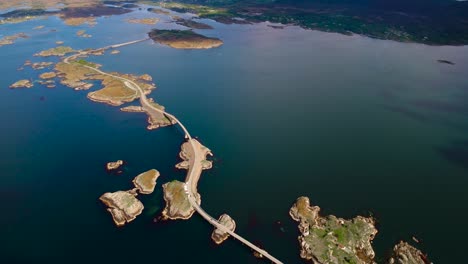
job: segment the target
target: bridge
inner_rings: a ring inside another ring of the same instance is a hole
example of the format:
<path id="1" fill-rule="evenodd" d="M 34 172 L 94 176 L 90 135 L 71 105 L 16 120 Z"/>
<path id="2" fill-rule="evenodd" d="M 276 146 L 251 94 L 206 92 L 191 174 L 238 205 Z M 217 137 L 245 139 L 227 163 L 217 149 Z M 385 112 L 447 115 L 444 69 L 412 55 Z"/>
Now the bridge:
<path id="1" fill-rule="evenodd" d="M 154 111 L 164 115 L 176 122 L 183 130 L 186 138 L 190 144 L 190 149 L 186 150 L 192 154 L 191 156 L 189 168 L 185 180 L 185 186 L 189 186 L 185 190 L 189 201 L 191 205 L 196 211 L 200 215 L 214 227 L 227 233 L 233 237 L 271 261 L 276 264 L 284 264 L 264 250 L 260 248 L 241 236 L 231 230 L 219 222 L 202 209 L 195 199 L 195 194 L 197 194 L 197 184 L 202 172 L 202 161 L 205 157 L 200 152 L 200 148 L 196 146 L 195 141 L 191 136 L 189 132 L 182 122 L 173 115 L 165 111 L 156 108 L 148 99 L 142 88 L 136 83 L 129 79 L 104 72 L 96 68 L 85 65 L 80 65 L 103 75 L 109 76 L 122 81 L 129 88 L 139 95 L 141 105 L 149 111 Z M 140 40 L 123 43 L 105 47 L 106 48 L 120 47 L 137 43 L 144 41 L 149 39 Z M 78 53 L 65 58 L 62 62 L 70 64 L 69 60 L 78 56 L 86 54 L 79 50 Z"/>

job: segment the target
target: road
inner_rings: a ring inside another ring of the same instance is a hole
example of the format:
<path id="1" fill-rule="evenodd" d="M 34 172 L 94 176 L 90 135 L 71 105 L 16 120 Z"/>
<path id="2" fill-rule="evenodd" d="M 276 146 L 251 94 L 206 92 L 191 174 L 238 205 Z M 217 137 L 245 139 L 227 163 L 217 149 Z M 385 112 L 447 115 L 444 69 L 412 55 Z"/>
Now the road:
<path id="1" fill-rule="evenodd" d="M 107 73 L 95 68 L 85 65 L 81 65 L 99 73 L 123 81 L 126 86 L 136 92 L 139 96 L 141 105 L 148 111 L 154 111 L 163 115 L 176 122 L 181 127 L 185 134 L 185 136 L 190 144 L 191 148 L 186 151 L 190 152 L 189 156 L 193 158 L 190 159 L 190 164 L 185 181 L 186 186 L 190 186 L 185 190 L 189 201 L 193 208 L 208 222 L 215 227 L 227 233 L 247 246 L 256 251 L 276 264 L 281 264 L 283 263 L 264 250 L 260 248 L 224 226 L 202 209 L 195 199 L 195 194 L 197 194 L 197 184 L 202 172 L 202 160 L 204 160 L 205 156 L 201 154 L 201 149 L 192 137 L 184 125 L 173 115 L 165 111 L 156 108 L 148 99 L 142 88 L 130 79 L 125 78 Z M 63 61 L 68 64 L 70 59 L 81 55 L 85 55 L 84 51 L 78 51 L 79 53 L 65 58 Z M 140 40 L 105 47 L 119 47 L 140 42 L 145 40 Z"/>

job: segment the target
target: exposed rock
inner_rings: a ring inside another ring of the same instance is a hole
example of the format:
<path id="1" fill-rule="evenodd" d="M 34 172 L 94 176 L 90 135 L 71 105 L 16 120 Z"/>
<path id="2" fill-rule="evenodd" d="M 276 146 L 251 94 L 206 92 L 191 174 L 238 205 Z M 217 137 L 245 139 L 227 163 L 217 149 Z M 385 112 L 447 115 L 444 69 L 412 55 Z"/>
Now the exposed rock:
<path id="1" fill-rule="evenodd" d="M 373 218 L 358 216 L 350 220 L 338 218 L 332 215 L 323 217 L 319 215 L 320 208 L 317 206 L 310 206 L 310 200 L 306 197 L 300 197 L 290 210 L 290 216 L 295 220 L 300 222 L 299 227 L 301 234 L 298 238 L 301 248 L 300 256 L 315 263 L 352 263 L 361 264 L 374 263 L 375 254 L 372 248 L 371 242 L 377 232 Z"/>
<path id="2" fill-rule="evenodd" d="M 223 225 L 231 231 L 234 231 L 236 227 L 236 223 L 235 222 L 229 215 L 225 214 L 224 214 L 219 217 L 218 222 Z M 226 240 L 229 236 L 229 234 L 217 228 L 215 228 L 211 236 L 212 239 L 216 244 L 220 244 Z"/>
<path id="3" fill-rule="evenodd" d="M 118 160 L 114 162 L 108 162 L 106 166 L 107 170 L 115 170 L 119 168 L 124 164 L 123 160 Z"/>
<path id="4" fill-rule="evenodd" d="M 71 26 L 77 26 L 85 24 L 87 24 L 90 26 L 94 26 L 97 24 L 96 19 L 95 17 L 71 17 L 69 18 L 65 18 L 64 21 L 65 24 Z"/>
<path id="5" fill-rule="evenodd" d="M 35 70 L 39 70 L 44 69 L 54 64 L 53 62 L 39 62 L 31 63 L 30 61 L 26 61 L 24 65 L 25 66 L 30 66 Z"/>
<path id="6" fill-rule="evenodd" d="M 24 38 L 25 39 L 30 37 L 24 33 L 19 33 L 14 35 L 8 36 L 6 36 L 0 39 L 0 47 L 5 45 L 9 45 L 14 44 L 15 41 L 20 38 Z"/>
<path id="7" fill-rule="evenodd" d="M 146 18 L 140 19 L 132 18 L 125 20 L 129 23 L 140 24 L 153 25 L 157 24 L 159 22 L 159 18 Z"/>
<path id="8" fill-rule="evenodd" d="M 148 171 L 140 174 L 134 178 L 133 183 L 137 189 L 138 189 L 141 194 L 150 194 L 153 192 L 156 185 L 156 181 L 157 179 L 160 175 L 159 171 L 155 170 L 156 169 L 152 169 Z"/>
<path id="9" fill-rule="evenodd" d="M 13 89 L 16 88 L 30 88 L 34 86 L 31 82 L 30 80 L 22 79 L 24 80 L 20 80 L 9 86 L 9 87 Z"/>
<path id="10" fill-rule="evenodd" d="M 153 80 L 151 76 L 148 74 L 144 74 L 140 76 L 139 75 L 139 79 L 141 79 L 145 81 L 151 82 Z"/>
<path id="11" fill-rule="evenodd" d="M 166 220 L 169 219 L 175 220 L 178 219 L 188 219 L 194 214 L 195 210 L 191 205 L 189 201 L 186 193 L 184 189 L 185 183 L 178 181 L 174 180 L 163 185 L 164 198 L 166 205 L 162 213 L 162 219 Z M 196 199 L 198 204 L 201 204 L 201 197 L 197 192 Z"/>
<path id="12" fill-rule="evenodd" d="M 109 207 L 107 210 L 110 212 L 116 225 L 121 226 L 134 220 L 137 216 L 141 214 L 144 207 L 142 203 L 136 198 L 136 194 L 131 191 L 118 191 L 113 193 L 105 193 L 99 198 L 105 205 Z"/>
<path id="13" fill-rule="evenodd" d="M 424 254 L 419 250 L 405 242 L 401 241 L 400 242 L 400 243 L 395 246 L 393 250 L 393 253 L 391 257 L 388 262 L 390 264 L 427 264 L 431 263 L 428 259 L 426 255 Z"/>
<path id="14" fill-rule="evenodd" d="M 39 77 L 42 79 L 51 79 L 56 77 L 56 73 L 54 72 L 48 72 L 41 74 Z"/>

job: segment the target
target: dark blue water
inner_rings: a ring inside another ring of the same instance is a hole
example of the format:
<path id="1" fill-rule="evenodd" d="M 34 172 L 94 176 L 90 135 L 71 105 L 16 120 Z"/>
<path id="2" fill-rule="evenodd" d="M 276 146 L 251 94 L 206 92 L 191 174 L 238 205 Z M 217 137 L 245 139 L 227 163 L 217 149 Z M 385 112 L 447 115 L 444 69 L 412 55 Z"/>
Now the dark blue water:
<path id="1" fill-rule="evenodd" d="M 346 217 L 372 212 L 378 219 L 380 231 L 373 243 L 380 259 L 400 239 L 409 239 L 414 235 L 423 240 L 420 247 L 437 263 L 455 263 L 463 257 L 464 230 L 462 222 L 467 217 L 468 151 L 468 47 L 434 47 L 307 31 L 294 27 L 281 30 L 269 28 L 265 25 L 224 25 L 205 20 L 216 28 L 197 32 L 223 39 L 225 44 L 217 49 L 197 51 L 177 50 L 147 42 L 123 48 L 121 54 L 96 57 L 90 60 L 103 64 L 103 70 L 152 75 L 158 87 L 151 96 L 179 118 L 214 154 L 214 168 L 203 175 L 199 185 L 203 208 L 214 216 L 227 212 L 236 220 L 239 234 L 262 245 L 273 255 L 286 263 L 300 263 L 296 224 L 289 219 L 288 210 L 298 196 L 306 195 L 326 213 Z M 0 48 L 2 62 L 0 66 L 0 121 L 2 125 L 0 140 L 0 192 L 2 216 L 0 220 L 0 255 L 3 263 L 76 263 L 93 260 L 121 263 L 129 261 L 176 263 L 201 260 L 211 263 L 259 263 L 247 248 L 232 239 L 217 247 L 210 240 L 211 226 L 197 215 L 188 221 L 152 223 L 164 206 L 161 185 L 169 180 L 185 178 L 184 172 L 173 169 L 184 136 L 176 126 L 147 132 L 145 115 L 119 112 L 117 108 L 91 102 L 86 97 L 86 92 L 76 92 L 64 86 L 48 89 L 37 84 L 33 89 L 11 90 L 7 86 L 21 78 L 35 78 L 43 71 L 15 70 L 27 60 L 44 61 L 31 54 L 55 46 L 54 41 L 61 40 L 75 48 L 97 47 L 142 38 L 152 26 L 124 23 L 125 18 L 150 16 L 144 10 L 128 14 L 99 19 L 96 27 L 68 27 L 55 17 L 0 27 L 0 35 L 26 32 L 31 38 Z M 141 197 L 146 210 L 133 223 L 117 229 L 98 198 L 104 192 L 129 189 L 134 175 L 154 167 L 161 172 L 157 190 L 151 195 Z M 104 169 L 105 162 L 121 158 L 128 162 L 123 175 L 108 175 Z M 163 19 L 156 28 L 183 28 L 166 22 L 168 17 L 159 16 Z M 75 32 L 85 28 L 92 39 L 77 38 Z M 438 64 L 437 59 L 452 60 L 456 65 Z M 31 30 L 38 25 L 46 25 L 43 30 Z"/>

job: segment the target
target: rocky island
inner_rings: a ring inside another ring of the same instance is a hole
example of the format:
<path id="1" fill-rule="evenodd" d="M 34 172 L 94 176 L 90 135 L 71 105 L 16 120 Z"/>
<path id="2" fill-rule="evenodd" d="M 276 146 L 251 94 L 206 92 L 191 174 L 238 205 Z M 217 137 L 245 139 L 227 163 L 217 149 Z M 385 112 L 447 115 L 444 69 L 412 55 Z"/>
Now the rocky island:
<path id="1" fill-rule="evenodd" d="M 301 235 L 298 237 L 301 248 L 300 256 L 315 263 L 355 263 L 357 264 L 372 263 L 375 256 L 371 243 L 377 232 L 374 220 L 370 218 L 359 216 L 350 220 L 339 218 L 332 215 L 323 217 L 319 215 L 320 208 L 317 206 L 311 206 L 308 197 L 300 197 L 292 207 L 289 213 L 292 218 L 300 223 L 299 228 Z"/>
<path id="2" fill-rule="evenodd" d="M 140 194 L 150 194 L 153 192 L 156 185 L 156 181 L 157 179 L 160 175 L 159 171 L 155 170 L 156 169 L 152 169 L 148 171 L 140 174 L 134 178 L 133 182 L 135 186 L 138 190 Z"/>
<path id="3" fill-rule="evenodd" d="M 215 228 L 211 235 L 212 240 L 217 244 L 220 244 L 226 240 L 229 236 L 229 234 L 217 228 Z M 219 217 L 218 222 L 228 228 L 229 230 L 234 232 L 236 225 L 235 221 L 228 215 L 227 214 L 223 214 Z"/>
<path id="4" fill-rule="evenodd" d="M 154 25 L 158 23 L 159 22 L 159 18 L 144 18 L 140 19 L 132 18 L 126 20 L 128 23 L 139 24 Z"/>
<path id="5" fill-rule="evenodd" d="M 21 38 L 25 39 L 30 37 L 24 33 L 18 33 L 18 34 L 7 36 L 4 37 L 0 39 L 0 47 L 5 45 L 9 45 L 14 44 L 17 39 Z"/>
<path id="6" fill-rule="evenodd" d="M 164 198 L 166 205 L 162 213 L 162 219 L 166 220 L 169 219 L 175 220 L 180 219 L 188 219 L 194 214 L 195 210 L 191 205 L 189 201 L 186 193 L 184 189 L 185 183 L 176 180 L 163 184 Z M 201 205 L 201 199 L 199 194 L 196 194 L 197 198 L 197 203 Z"/>
<path id="7" fill-rule="evenodd" d="M 124 163 L 124 161 L 122 160 L 118 160 L 114 162 L 109 162 L 106 164 L 106 168 L 108 171 L 115 170 L 116 170 L 121 167 Z"/>
<path id="8" fill-rule="evenodd" d="M 393 250 L 392 256 L 390 258 L 388 262 L 388 264 L 431 264 L 426 255 L 424 254 L 419 250 L 405 242 L 401 241 L 400 242 L 400 243 L 395 246 Z"/>
<path id="9" fill-rule="evenodd" d="M 9 86 L 11 89 L 20 88 L 29 88 L 33 87 L 33 85 L 30 80 L 24 79 L 25 80 L 20 80 L 16 82 Z"/>
<path id="10" fill-rule="evenodd" d="M 111 214 L 114 221 L 117 226 L 122 226 L 134 220 L 137 216 L 141 214 L 144 208 L 143 204 L 136 197 L 139 191 L 140 194 L 149 194 L 153 192 L 156 185 L 156 181 L 159 176 L 159 171 L 152 169 L 136 176 L 133 181 L 135 188 L 131 190 L 124 191 L 108 192 L 102 195 L 99 199 L 108 207 L 107 211 Z M 110 162 L 106 165 L 108 169 L 116 169 L 123 164 L 123 161 L 119 160 L 115 162 Z"/>
<path id="11" fill-rule="evenodd" d="M 51 56 L 63 56 L 69 53 L 72 53 L 76 51 L 72 48 L 67 46 L 57 46 L 59 47 L 52 48 L 48 50 L 42 51 L 38 53 L 34 54 L 34 56 L 48 57 Z"/>
<path id="12" fill-rule="evenodd" d="M 319 213 L 321 208 L 317 206 L 311 206 L 309 198 L 305 197 L 299 197 L 289 211 L 290 217 L 300 223 L 298 227 L 301 234 L 298 238 L 301 250 L 300 253 L 301 258 L 312 261 L 314 264 L 327 263 L 338 263 L 375 264 L 375 254 L 371 243 L 377 233 L 374 218 L 359 216 L 349 220 L 338 218 L 334 215 L 322 216 Z M 392 256 L 387 261 L 388 264 L 430 264 L 426 256 L 422 252 L 405 242 L 401 242 L 394 247 Z"/>
<path id="13" fill-rule="evenodd" d="M 111 214 L 114 221 L 117 226 L 122 226 L 134 220 L 137 216 L 141 214 L 144 208 L 143 204 L 136 198 L 136 194 L 132 191 L 116 191 L 118 192 L 111 193 L 109 192 L 102 195 L 99 199 L 108 207 L 107 211 Z"/>
<path id="14" fill-rule="evenodd" d="M 54 72 L 45 72 L 47 73 L 42 73 L 39 77 L 42 79 L 51 79 L 56 77 L 56 73 Z"/>
<path id="15" fill-rule="evenodd" d="M 191 30 L 164 30 L 154 29 L 148 33 L 149 37 L 154 41 L 161 44 L 169 46 L 173 48 L 180 49 L 206 49 L 215 48 L 220 46 L 224 43 L 220 39 L 207 37 L 203 35 L 195 33 Z"/>

